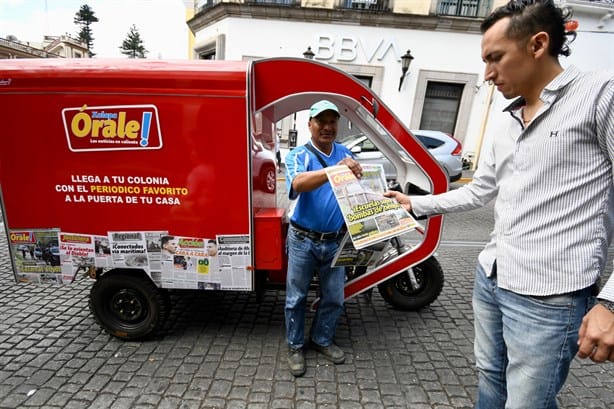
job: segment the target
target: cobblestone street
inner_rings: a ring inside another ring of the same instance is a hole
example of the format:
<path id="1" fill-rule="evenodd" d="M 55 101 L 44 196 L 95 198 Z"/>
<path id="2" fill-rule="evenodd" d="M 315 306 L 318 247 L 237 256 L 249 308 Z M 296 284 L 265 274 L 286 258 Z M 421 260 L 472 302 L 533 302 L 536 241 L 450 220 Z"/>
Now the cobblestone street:
<path id="1" fill-rule="evenodd" d="M 477 256 L 492 226 L 492 209 L 491 205 L 485 209 L 446 217 L 443 241 L 437 255 L 446 275 L 446 284 L 440 297 L 430 306 L 418 312 L 392 310 L 375 290 L 370 300 L 362 295 L 348 301 L 335 339 L 346 353 L 346 364 L 334 366 L 311 351 L 306 352 L 307 371 L 304 377 L 296 379 L 287 371 L 283 321 L 284 291 L 268 290 L 262 303 L 257 303 L 255 294 L 230 292 L 173 292 L 173 306 L 168 323 L 158 338 L 145 342 L 123 342 L 103 332 L 89 313 L 87 300 L 91 281 L 84 278 L 66 287 L 16 284 L 13 278 L 5 234 L 0 235 L 0 408 L 247 408 L 251 409 L 370 408 L 448 409 L 473 407 L 477 381 L 473 358 L 473 319 L 471 305 L 473 274 Z M 561 408 L 614 408 L 614 363 L 599 365 L 576 359 L 559 401 Z"/>

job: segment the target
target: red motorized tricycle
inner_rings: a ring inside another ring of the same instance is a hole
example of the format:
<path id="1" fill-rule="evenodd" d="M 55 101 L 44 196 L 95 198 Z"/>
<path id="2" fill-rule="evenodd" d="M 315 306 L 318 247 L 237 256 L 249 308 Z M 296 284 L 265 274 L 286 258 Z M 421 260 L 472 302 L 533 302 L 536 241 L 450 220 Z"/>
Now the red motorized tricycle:
<path id="1" fill-rule="evenodd" d="M 284 285 L 286 264 L 284 246 L 287 223 L 285 210 L 276 204 L 275 123 L 324 97 L 334 102 L 352 125 L 368 135 L 397 168 L 398 183 L 404 188 L 415 185 L 434 193 L 446 191 L 449 182 L 437 163 L 373 92 L 349 75 L 328 65 L 302 59 L 278 58 L 250 62 L 202 61 L 67 60 L 63 59 L 6 60 L 0 61 L 0 103 L 4 115 L 0 145 L 0 196 L 16 281 L 69 284 L 83 271 L 94 280 L 90 298 L 91 312 L 102 327 L 121 339 L 142 339 L 154 333 L 163 323 L 169 309 L 168 290 L 187 289 L 198 291 L 255 291 L 260 294 L 270 285 Z M 433 302 L 443 286 L 443 271 L 433 256 L 442 231 L 442 216 L 430 217 L 412 245 L 395 238 L 389 241 L 380 262 L 368 269 L 349 269 L 345 292 L 347 299 L 377 286 L 385 300 L 397 308 L 416 309 Z M 52 255 L 45 259 L 34 253 Z"/>

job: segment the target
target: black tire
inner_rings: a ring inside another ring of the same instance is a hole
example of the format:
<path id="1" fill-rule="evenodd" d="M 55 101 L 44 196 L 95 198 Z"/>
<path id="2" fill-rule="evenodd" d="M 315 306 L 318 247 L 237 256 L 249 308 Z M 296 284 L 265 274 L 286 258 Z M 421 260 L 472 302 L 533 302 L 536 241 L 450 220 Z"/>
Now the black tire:
<path id="1" fill-rule="evenodd" d="M 158 289 L 152 281 L 144 274 L 136 275 L 134 270 L 118 272 L 105 274 L 95 282 L 90 292 L 89 307 L 95 319 L 103 329 L 113 336 L 125 340 L 143 340 L 152 336 L 162 327 L 170 309 L 170 298 L 165 290 Z"/>
<path id="2" fill-rule="evenodd" d="M 411 284 L 409 276 L 406 271 L 400 273 L 386 281 L 378 285 L 378 290 L 386 302 L 395 308 L 408 311 L 416 311 L 430 304 L 437 299 L 443 288 L 444 282 L 444 274 L 440 264 L 434 257 L 431 257 L 411 268 L 418 284 L 416 288 Z"/>

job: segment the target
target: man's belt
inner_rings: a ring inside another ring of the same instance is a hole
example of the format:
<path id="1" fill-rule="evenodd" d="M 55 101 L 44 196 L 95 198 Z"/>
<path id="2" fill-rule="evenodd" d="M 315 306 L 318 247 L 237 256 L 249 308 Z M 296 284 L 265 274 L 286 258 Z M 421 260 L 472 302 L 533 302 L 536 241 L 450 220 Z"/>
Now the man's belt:
<path id="1" fill-rule="evenodd" d="M 337 232 L 326 232 L 324 233 L 311 230 L 301 226 L 294 222 L 290 221 L 291 226 L 299 232 L 303 234 L 307 237 L 313 241 L 326 241 L 335 240 L 341 237 L 346 233 L 345 228 Z"/>

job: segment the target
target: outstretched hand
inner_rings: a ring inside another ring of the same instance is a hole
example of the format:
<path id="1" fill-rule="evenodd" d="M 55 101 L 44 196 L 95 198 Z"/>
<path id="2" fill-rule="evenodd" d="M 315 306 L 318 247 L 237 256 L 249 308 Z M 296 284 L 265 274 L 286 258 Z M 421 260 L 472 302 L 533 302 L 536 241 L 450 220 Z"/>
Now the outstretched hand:
<path id="1" fill-rule="evenodd" d="M 398 203 L 402 205 L 407 211 L 411 211 L 412 207 L 410 198 L 406 195 L 400 192 L 390 190 L 386 192 L 385 191 L 384 196 L 387 197 L 396 199 Z"/>
<path id="2" fill-rule="evenodd" d="M 614 361 L 614 314 L 602 305 L 596 304 L 584 317 L 579 332 L 579 338 L 578 342 L 579 348 L 578 355 L 581 359 L 589 357 L 594 362 Z"/>

